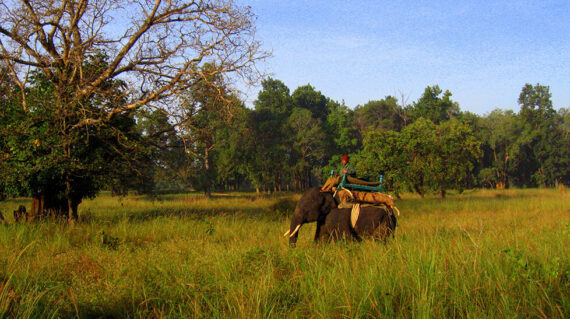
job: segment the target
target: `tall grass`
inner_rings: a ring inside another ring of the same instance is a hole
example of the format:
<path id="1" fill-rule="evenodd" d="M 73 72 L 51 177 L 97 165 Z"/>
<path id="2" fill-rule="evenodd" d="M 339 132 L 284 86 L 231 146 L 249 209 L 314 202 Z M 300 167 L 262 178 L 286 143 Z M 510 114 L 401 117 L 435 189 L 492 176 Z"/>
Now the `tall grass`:
<path id="1" fill-rule="evenodd" d="M 312 241 L 315 225 L 306 225 L 301 230 L 297 248 L 291 250 L 282 235 L 286 229 L 298 195 L 255 196 L 251 194 L 219 195 L 210 200 L 198 195 L 168 195 L 159 200 L 135 196 L 119 199 L 104 195 L 80 205 L 82 221 L 72 226 L 56 222 L 16 224 L 9 218 L 8 225 L 0 226 L 0 317 L 120 317 L 143 318 L 181 317 L 228 318 L 338 317 L 437 318 L 485 318 L 524 317 L 564 318 L 570 315 L 570 196 L 565 190 L 530 190 L 474 191 L 462 194 L 451 194 L 448 199 L 405 197 L 397 203 L 401 213 L 395 238 L 387 243 L 367 241 L 361 243 L 343 242 L 316 245 Z M 0 202 L 0 210 L 4 212 L 16 209 L 20 202 Z"/>

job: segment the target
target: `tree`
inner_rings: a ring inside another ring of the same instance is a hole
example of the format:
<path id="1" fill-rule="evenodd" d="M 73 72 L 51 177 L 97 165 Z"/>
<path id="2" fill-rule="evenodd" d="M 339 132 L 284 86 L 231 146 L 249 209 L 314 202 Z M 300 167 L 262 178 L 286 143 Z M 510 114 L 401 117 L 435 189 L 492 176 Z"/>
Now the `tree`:
<path id="1" fill-rule="evenodd" d="M 406 175 L 407 161 L 404 154 L 404 150 L 401 146 L 401 142 L 400 133 L 395 131 L 370 130 L 365 133 L 363 144 L 363 148 L 358 155 L 358 159 L 355 164 L 358 172 L 368 172 L 375 181 L 379 178 L 378 174 L 384 174 L 383 188 L 387 190 L 392 190 L 397 194 L 404 190 L 409 190 L 409 185 L 408 180 Z"/>
<path id="2" fill-rule="evenodd" d="M 397 193 L 403 190 L 411 189 L 422 196 L 433 186 L 429 184 L 433 177 L 433 164 L 437 155 L 436 148 L 436 127 L 431 121 L 421 118 L 404 128 L 400 132 L 390 131 L 372 130 L 367 133 L 363 142 L 363 150 L 360 156 L 364 164 L 358 164 L 359 170 L 363 169 L 374 173 L 379 169 L 386 174 L 387 186 L 391 186 Z"/>
<path id="3" fill-rule="evenodd" d="M 527 136 L 527 143 L 520 146 L 526 150 L 530 158 L 534 159 L 534 169 L 529 172 L 534 172 L 531 177 L 533 182 L 544 187 L 556 185 L 559 183 L 566 183 L 568 180 L 570 161 L 570 152 L 568 149 L 568 139 L 564 137 L 563 124 L 563 119 L 552 107 L 551 95 L 548 86 L 544 86 L 537 83 L 536 85 L 526 84 L 522 90 L 518 101 L 521 107 L 520 114 L 521 120 L 526 124 L 526 128 L 522 135 Z"/>
<path id="4" fill-rule="evenodd" d="M 174 112 L 180 93 L 192 90 L 198 79 L 208 79 L 214 75 L 229 77 L 232 73 L 250 82 L 257 81 L 256 62 L 266 57 L 255 38 L 254 16 L 248 8 L 239 7 L 232 1 L 184 1 L 180 0 L 135 2 L 109 1 L 82 1 L 64 0 L 57 2 L 13 0 L 0 3 L 0 59 L 5 65 L 19 91 L 20 116 L 25 119 L 34 116 L 52 116 L 52 127 L 44 127 L 59 136 L 59 148 L 45 151 L 52 162 L 39 161 L 37 174 L 44 174 L 51 169 L 50 163 L 57 162 L 59 169 L 51 172 L 65 181 L 64 197 L 67 201 L 71 219 L 76 218 L 76 207 L 82 198 L 96 191 L 97 187 L 88 187 L 82 191 L 74 190 L 75 169 L 89 163 L 79 162 L 73 154 L 81 135 L 92 130 L 102 130 L 124 115 L 143 106 L 149 106 Z M 45 114 L 35 112 L 26 90 L 34 79 L 33 74 L 42 74 L 46 88 L 50 90 L 49 103 L 44 103 Z M 102 63 L 84 63 L 91 58 L 103 55 Z M 94 180 L 105 171 L 90 171 Z M 216 68 L 202 68 L 207 63 L 216 64 Z M 49 139 L 37 141 L 44 145 L 49 143 Z M 216 83 L 207 82 L 215 89 Z M 9 156 L 20 156 L 12 152 Z M 32 142 L 36 140 L 28 134 Z"/>
<path id="5" fill-rule="evenodd" d="M 411 188 L 423 197 L 429 190 L 435 188 L 432 183 L 434 170 L 433 167 L 438 155 L 436 141 L 436 125 L 428 119 L 420 118 L 413 123 L 405 127 L 400 133 L 398 147 L 402 149 L 402 158 L 397 161 L 404 160 L 402 171 L 405 178 Z"/>
<path id="6" fill-rule="evenodd" d="M 171 119 L 164 111 L 148 109 L 150 110 L 142 110 L 137 117 L 137 128 L 141 134 L 145 139 L 145 145 L 149 148 L 150 156 L 150 161 L 153 171 L 153 176 L 151 184 L 154 190 L 161 192 L 166 191 L 181 191 L 185 189 L 189 182 L 191 174 L 189 167 L 189 163 L 182 139 L 179 135 Z"/>
<path id="7" fill-rule="evenodd" d="M 246 153 L 246 167 L 248 176 L 257 191 L 261 189 L 268 190 L 278 190 L 289 181 L 284 179 L 292 173 L 288 166 L 292 150 L 290 144 L 288 131 L 286 129 L 286 122 L 269 108 L 260 108 L 248 113 L 247 116 L 247 127 L 243 134 L 247 137 L 244 146 Z"/>
<path id="8" fill-rule="evenodd" d="M 284 83 L 276 79 L 268 78 L 262 82 L 262 89 L 259 93 L 257 99 L 254 103 L 256 109 L 248 115 L 246 132 L 247 140 L 244 144 L 247 154 L 246 158 L 248 175 L 251 181 L 257 190 L 261 188 L 268 190 L 279 190 L 283 187 L 290 184 L 290 177 L 293 173 L 289 165 L 292 155 L 291 141 L 292 133 L 288 126 L 288 120 L 293 109 L 293 105 L 289 90 Z"/>
<path id="9" fill-rule="evenodd" d="M 447 89 L 444 93 L 437 84 L 436 86 L 428 86 L 421 97 L 414 103 L 410 111 L 414 118 L 418 118 L 423 117 L 432 121 L 433 123 L 438 124 L 443 121 L 445 121 L 457 116 L 459 113 L 459 107 L 458 103 L 451 100 L 452 93 Z M 441 96 L 442 92 L 444 96 Z"/>
<path id="10" fill-rule="evenodd" d="M 256 109 L 269 109 L 274 113 L 283 116 L 284 119 L 289 116 L 292 110 L 293 104 L 289 88 L 281 81 L 270 77 L 262 81 L 262 90 L 258 93 L 258 97 L 254 104 Z"/>
<path id="11" fill-rule="evenodd" d="M 523 87 L 519 97 L 518 102 L 520 106 L 520 115 L 522 120 L 533 128 L 538 129 L 540 125 L 549 124 L 556 113 L 553 108 L 551 99 L 551 95 L 549 91 L 549 87 L 541 85 L 538 83 L 534 86 L 528 83 Z"/>
<path id="12" fill-rule="evenodd" d="M 363 142 L 364 148 L 360 155 L 359 169 L 375 173 L 379 170 L 385 174 L 386 187 L 392 189 L 397 193 L 403 190 L 412 189 L 423 197 L 429 190 L 439 190 L 443 198 L 447 189 L 454 188 L 463 189 L 472 177 L 474 165 L 480 156 L 480 144 L 476 139 L 468 126 L 455 120 L 436 125 L 429 120 L 420 118 L 413 123 L 403 128 L 401 132 L 376 130 L 372 130 L 367 133 Z"/>
<path id="13" fill-rule="evenodd" d="M 358 132 L 354 126 L 354 112 L 345 105 L 331 100 L 328 103 L 329 114 L 324 129 L 326 135 L 323 142 L 326 143 L 325 148 L 326 157 L 328 159 L 328 164 L 324 166 L 320 176 L 324 183 L 324 178 L 328 177 L 331 170 L 338 170 L 342 154 L 355 154 L 360 149 L 361 143 Z"/>
<path id="14" fill-rule="evenodd" d="M 220 75 L 214 75 L 207 78 L 197 79 L 193 89 L 184 94 L 183 101 L 184 108 L 179 119 L 179 125 L 185 145 L 186 150 L 192 159 L 193 186 L 205 192 L 206 196 L 210 196 L 213 183 L 216 179 L 214 162 L 214 155 L 217 148 L 223 141 L 217 138 L 216 133 L 225 126 L 230 126 L 236 112 L 244 108 L 243 104 L 225 88 Z M 212 65 L 206 65 L 205 69 L 216 67 Z"/>
<path id="15" fill-rule="evenodd" d="M 388 96 L 381 100 L 369 101 L 365 105 L 356 107 L 354 111 L 355 124 L 362 137 L 367 129 L 376 129 L 400 131 L 404 123 L 402 117 L 403 116 L 398 103 L 397 99 L 391 96 Z"/>
<path id="16" fill-rule="evenodd" d="M 304 190 L 312 186 L 311 183 L 313 173 L 318 173 L 322 172 L 319 168 L 323 163 L 325 156 L 325 136 L 322 125 L 318 119 L 313 118 L 309 110 L 302 108 L 295 108 L 289 119 L 289 126 L 293 134 L 292 139 L 292 144 L 293 154 L 291 166 L 294 166 L 295 185 L 297 189 Z"/>
<path id="17" fill-rule="evenodd" d="M 96 191 L 110 182 L 110 176 L 122 175 L 125 166 L 135 170 L 138 161 L 143 153 L 141 149 L 140 136 L 136 130 L 132 112 L 115 115 L 107 125 L 90 127 L 63 134 L 65 124 L 59 116 L 61 109 L 54 107 L 56 99 L 53 84 L 47 81 L 43 73 L 39 71 L 30 75 L 30 86 L 26 89 L 27 109 L 22 109 L 19 99 L 22 95 L 17 91 L 12 95 L 13 103 L 9 103 L 2 115 L 0 131 L 0 140 L 4 140 L 5 146 L 0 150 L 4 159 L 0 164 L 0 178 L 11 195 L 24 194 L 34 196 L 34 203 L 31 210 L 32 215 L 48 212 L 52 215 L 64 215 L 70 218 L 77 218 L 77 207 L 83 198 L 94 196 Z M 83 108 L 92 112 L 121 101 L 100 95 L 96 95 L 82 101 Z M 98 55 L 85 60 L 87 75 L 97 72 L 104 63 L 104 56 Z M 110 80 L 105 83 L 109 91 L 119 90 L 124 83 Z M 76 120 L 80 115 L 66 118 L 71 121 Z M 126 163 L 130 158 L 132 165 Z"/>
<path id="18" fill-rule="evenodd" d="M 482 118 L 481 125 L 481 129 L 477 135 L 482 142 L 483 155 L 482 160 L 482 168 L 480 172 L 481 183 L 491 187 L 503 188 L 508 187 L 510 183 L 516 181 L 521 172 L 517 172 L 518 168 L 517 162 L 522 164 L 522 159 L 518 158 L 525 155 L 519 153 L 519 146 L 524 128 L 517 115 L 512 111 L 505 111 L 497 109 Z"/>
<path id="19" fill-rule="evenodd" d="M 293 104 L 295 107 L 307 109 L 311 112 L 313 118 L 319 119 L 323 123 L 326 121 L 327 117 L 330 112 L 327 107 L 328 101 L 327 97 L 323 95 L 320 91 L 315 90 L 315 88 L 309 84 L 299 87 L 292 93 L 291 97 L 293 101 Z"/>
<path id="20" fill-rule="evenodd" d="M 214 153 L 214 165 L 216 170 L 215 174 L 219 185 L 225 189 L 231 189 L 236 190 L 247 181 L 247 150 L 245 146 L 247 145 L 247 114 L 251 111 L 245 107 L 241 107 L 239 111 L 236 111 L 232 118 L 227 125 L 221 126 L 216 132 L 215 140 L 219 143 Z"/>
<path id="21" fill-rule="evenodd" d="M 474 169 L 477 162 L 481 157 L 482 153 L 480 148 L 481 142 L 477 140 L 469 126 L 453 119 L 442 123 L 436 127 L 435 143 L 436 147 L 436 155 L 432 164 L 433 171 L 432 182 L 439 191 L 443 199 L 447 189 L 465 189 L 474 179 Z"/>

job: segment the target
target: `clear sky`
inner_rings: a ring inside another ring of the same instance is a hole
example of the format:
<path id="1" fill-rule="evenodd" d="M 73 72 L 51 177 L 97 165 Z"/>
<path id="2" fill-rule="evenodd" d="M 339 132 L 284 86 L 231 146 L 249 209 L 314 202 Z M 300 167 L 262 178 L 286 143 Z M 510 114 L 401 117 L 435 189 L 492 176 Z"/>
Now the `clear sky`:
<path id="1" fill-rule="evenodd" d="M 319 0 L 311 1 L 289 0 L 237 0 L 242 5 L 250 5 L 257 16 L 258 37 L 266 48 L 274 53 L 264 66 L 271 76 L 284 82 L 292 92 L 299 86 L 310 84 L 329 98 L 341 102 L 352 108 L 391 95 L 398 97 L 403 93 L 410 103 L 417 100 L 428 85 L 439 85 L 442 89 L 451 91 L 453 100 L 459 102 L 461 109 L 483 115 L 497 108 L 519 110 L 517 99 L 525 83 L 549 85 L 555 109 L 570 107 L 570 0 L 548 1 L 463 1 L 459 0 L 447 1 L 355 1 Z M 248 91 L 248 105 L 257 98 L 259 86 Z"/>

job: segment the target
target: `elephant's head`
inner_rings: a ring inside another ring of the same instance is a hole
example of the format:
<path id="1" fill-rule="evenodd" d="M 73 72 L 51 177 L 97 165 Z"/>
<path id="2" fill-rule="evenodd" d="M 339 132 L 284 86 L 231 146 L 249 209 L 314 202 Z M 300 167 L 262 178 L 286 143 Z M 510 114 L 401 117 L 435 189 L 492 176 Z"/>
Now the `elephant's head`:
<path id="1" fill-rule="evenodd" d="M 325 192 L 320 192 L 320 188 L 312 188 L 303 194 L 301 198 L 298 202 L 292 217 L 290 229 L 286 234 L 290 237 L 290 246 L 294 247 L 297 241 L 299 228 L 306 223 L 317 222 L 317 230 L 322 223 L 323 223 L 326 216 L 332 209 L 338 206 L 331 193 Z"/>

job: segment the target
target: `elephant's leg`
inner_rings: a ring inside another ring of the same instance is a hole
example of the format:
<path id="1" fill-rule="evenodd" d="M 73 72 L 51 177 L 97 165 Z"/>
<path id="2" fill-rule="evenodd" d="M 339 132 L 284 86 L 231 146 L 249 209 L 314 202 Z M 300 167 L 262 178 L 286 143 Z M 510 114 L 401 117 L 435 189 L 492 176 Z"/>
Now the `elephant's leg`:
<path id="1" fill-rule="evenodd" d="M 386 242 L 386 239 L 388 235 L 388 230 L 387 225 L 383 224 L 380 224 L 375 230 L 373 234 L 373 238 L 381 241 Z"/>
<path id="2" fill-rule="evenodd" d="M 322 237 L 321 235 L 324 227 L 326 228 L 325 224 L 326 220 L 326 215 L 325 215 L 318 217 L 316 224 L 317 222 L 315 236 L 314 238 L 315 242 L 320 241 L 318 240 Z"/>

